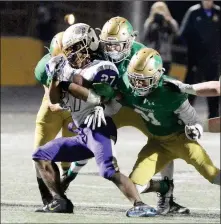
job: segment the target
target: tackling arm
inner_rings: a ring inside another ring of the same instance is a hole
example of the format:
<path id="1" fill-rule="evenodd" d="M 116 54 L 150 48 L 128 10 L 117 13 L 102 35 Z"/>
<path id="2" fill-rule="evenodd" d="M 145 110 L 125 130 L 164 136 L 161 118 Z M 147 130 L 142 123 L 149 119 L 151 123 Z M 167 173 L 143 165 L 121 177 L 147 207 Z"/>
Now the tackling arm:
<path id="1" fill-rule="evenodd" d="M 100 104 L 101 102 L 101 97 L 95 93 L 92 89 L 88 89 L 73 82 L 71 83 L 69 83 L 69 85 L 67 89 L 68 92 L 73 96 L 86 102 L 97 104 Z M 62 83 L 61 84 L 62 86 Z"/>
<path id="2" fill-rule="evenodd" d="M 172 90 L 173 90 L 176 92 L 180 92 L 189 94 L 194 95 L 205 97 L 211 97 L 220 96 L 220 81 L 210 81 L 196 84 L 190 85 L 191 84 L 182 83 L 181 81 L 173 79 L 164 79 L 165 85 L 170 86 Z"/>
<path id="3" fill-rule="evenodd" d="M 45 94 L 48 99 L 48 107 L 49 107 L 51 111 L 55 112 L 56 111 L 60 111 L 64 109 L 64 107 L 63 109 L 59 103 L 53 103 L 52 104 L 51 99 L 49 95 L 49 88 L 47 86 L 43 85 L 45 92 Z"/>
<path id="4" fill-rule="evenodd" d="M 49 98 L 51 103 L 54 104 L 60 103 L 61 95 L 61 89 L 59 85 L 59 83 L 56 79 L 52 79 L 51 83 L 49 87 L 49 93 L 48 91 Z"/>
<path id="5" fill-rule="evenodd" d="M 208 81 L 210 82 L 206 82 L 195 84 L 193 84 L 192 87 L 196 93 L 197 96 L 212 97 L 216 96 L 220 96 L 220 81 Z"/>

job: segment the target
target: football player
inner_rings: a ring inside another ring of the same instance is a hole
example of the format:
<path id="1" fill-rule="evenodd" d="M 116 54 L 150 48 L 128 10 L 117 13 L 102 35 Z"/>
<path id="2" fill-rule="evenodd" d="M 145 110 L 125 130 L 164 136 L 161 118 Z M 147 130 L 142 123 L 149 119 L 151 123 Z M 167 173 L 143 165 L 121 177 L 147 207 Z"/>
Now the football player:
<path id="1" fill-rule="evenodd" d="M 127 19 L 118 16 L 112 18 L 105 23 L 101 31 L 100 37 L 100 41 L 101 55 L 104 55 L 105 59 L 113 62 L 117 67 L 121 78 L 126 71 L 128 66 L 128 65 L 133 55 L 141 49 L 146 47 L 140 43 L 135 41 L 136 33 L 131 25 Z M 135 112 L 133 108 L 123 106 L 113 117 L 114 122 L 118 128 L 129 126 L 135 127 L 148 137 L 148 131 L 146 126 L 142 118 L 139 114 Z M 71 181 L 75 178 L 80 170 L 87 162 L 87 160 L 83 160 L 72 164 L 67 174 L 64 176 L 63 183 L 66 184 L 66 188 Z M 172 161 L 161 171 L 162 181 L 160 182 L 161 186 L 168 185 L 173 182 L 173 178 L 174 162 Z M 174 202 L 173 198 L 173 194 L 171 194 L 170 203 L 171 212 L 178 213 L 189 213 L 189 209 Z M 160 194 L 159 202 L 163 202 L 163 194 Z M 169 183 L 168 180 L 165 184 L 164 178 L 166 175 L 169 179 Z M 164 192 L 164 190 L 161 191 Z"/>
<path id="2" fill-rule="evenodd" d="M 38 63 L 35 69 L 35 76 L 37 80 L 41 83 L 44 88 L 44 96 L 40 107 L 37 115 L 36 122 L 34 144 L 34 148 L 35 150 L 39 147 L 54 139 L 61 129 L 63 137 L 70 137 L 74 135 L 74 133 L 68 130 L 68 125 L 72 120 L 70 111 L 66 110 L 59 104 L 51 104 L 48 93 L 49 89 L 50 80 L 47 75 L 45 66 L 52 57 L 57 55 L 61 52 L 62 48 L 62 44 L 61 39 L 62 41 L 63 31 L 54 36 L 51 42 L 50 46 L 49 53 L 44 56 Z M 43 203 L 45 205 L 51 202 L 52 198 L 51 195 L 39 174 L 38 170 L 36 170 L 37 179 L 38 185 Z M 71 163 L 61 163 L 62 169 L 64 173 L 69 167 Z"/>
<path id="3" fill-rule="evenodd" d="M 148 142 L 142 149 L 139 154 L 136 162 L 130 175 L 131 180 L 135 183 L 140 193 L 146 193 L 158 188 L 158 187 L 151 178 L 164 167 L 168 163 L 172 160 L 179 158 L 184 160 L 189 164 L 193 165 L 200 174 L 206 179 L 213 184 L 220 185 L 220 170 L 213 163 L 204 149 L 197 141 L 203 135 L 203 129 L 195 110 L 189 103 L 186 93 L 175 93 L 171 88 L 164 85 L 164 79 L 171 79 L 163 74 L 162 59 L 158 52 L 153 49 L 147 48 L 143 48 L 133 56 L 129 64 L 127 71 L 118 87 L 121 93 L 121 103 L 132 108 L 141 115 L 148 129 Z M 158 210 L 159 214 L 167 214 L 170 210 L 170 205 L 169 201 L 172 193 L 173 185 L 165 194 L 163 198 L 162 204 L 158 203 Z"/>
<path id="4" fill-rule="evenodd" d="M 95 157 L 101 176 L 113 182 L 130 201 L 134 204 L 134 208 L 127 210 L 127 217 L 153 216 L 156 214 L 153 208 L 143 203 L 140 198 L 139 193 L 130 179 L 121 173 L 118 166 L 117 161 L 113 153 L 112 138 L 116 143 L 117 133 L 116 127 L 110 116 L 117 110 L 114 101 L 108 102 L 104 109 L 101 103 L 101 97 L 94 93 L 93 89 L 79 88 L 72 80 L 71 72 L 69 77 L 64 77 L 67 75 L 66 68 L 73 67 L 75 74 L 73 78 L 79 77 L 78 82 L 81 82 L 80 77 L 84 77 L 84 81 L 104 82 L 111 86 L 115 86 L 119 75 L 118 71 L 115 65 L 108 61 L 92 60 L 90 53 L 98 48 L 98 40 L 94 30 L 86 24 L 79 23 L 71 26 L 64 32 L 62 40 L 63 47 L 63 51 L 67 59 L 66 61 L 62 55 L 51 59 L 47 65 L 47 69 L 52 78 L 49 91 L 50 99 L 53 104 L 60 102 L 61 95 L 61 91 L 68 92 L 66 104 L 70 107 L 73 120 L 78 128 L 76 137 L 60 138 L 51 141 L 45 145 L 38 148 L 32 157 L 45 183 L 53 196 L 52 202 L 41 209 L 44 212 L 65 213 L 69 213 L 73 212 L 73 205 L 65 195 L 60 182 L 60 175 L 59 170 L 55 162 L 64 161 L 68 162 L 91 158 Z M 92 124 L 92 128 L 85 126 L 84 121 L 88 124 Z M 102 120 L 106 125 L 101 126 Z"/>

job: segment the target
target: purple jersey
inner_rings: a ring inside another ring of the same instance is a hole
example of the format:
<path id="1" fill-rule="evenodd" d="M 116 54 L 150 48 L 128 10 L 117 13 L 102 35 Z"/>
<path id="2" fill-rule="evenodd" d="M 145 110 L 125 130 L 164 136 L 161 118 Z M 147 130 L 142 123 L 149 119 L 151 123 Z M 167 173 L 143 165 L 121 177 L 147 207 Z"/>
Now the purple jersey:
<path id="1" fill-rule="evenodd" d="M 108 83 L 112 86 L 115 86 L 119 75 L 118 71 L 116 67 L 112 62 L 106 61 L 94 60 L 94 61 L 81 71 L 78 70 L 83 77 L 87 80 L 95 82 L 104 82 Z M 70 107 L 73 120 L 78 128 L 82 124 L 86 118 L 91 112 L 95 105 L 91 103 L 85 102 L 72 96 L 71 94 L 68 94 L 68 99 L 66 104 Z M 118 104 L 115 100 L 111 105 L 107 105 L 104 111 L 104 115 L 106 116 L 110 116 L 115 115 L 116 111 L 115 109 L 119 107 L 119 102 Z M 116 104 L 116 108 L 115 106 L 114 104 Z"/>

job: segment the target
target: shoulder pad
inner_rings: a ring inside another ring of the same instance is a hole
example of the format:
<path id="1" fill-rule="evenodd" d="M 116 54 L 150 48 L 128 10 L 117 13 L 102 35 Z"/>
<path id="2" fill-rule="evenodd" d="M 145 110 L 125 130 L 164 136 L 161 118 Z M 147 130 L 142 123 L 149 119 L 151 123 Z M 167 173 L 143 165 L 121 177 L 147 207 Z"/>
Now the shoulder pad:
<path id="1" fill-rule="evenodd" d="M 174 92 L 178 92 L 179 93 L 181 92 L 179 87 L 182 82 L 178 80 L 167 76 L 163 76 L 163 86 L 168 88 Z"/>

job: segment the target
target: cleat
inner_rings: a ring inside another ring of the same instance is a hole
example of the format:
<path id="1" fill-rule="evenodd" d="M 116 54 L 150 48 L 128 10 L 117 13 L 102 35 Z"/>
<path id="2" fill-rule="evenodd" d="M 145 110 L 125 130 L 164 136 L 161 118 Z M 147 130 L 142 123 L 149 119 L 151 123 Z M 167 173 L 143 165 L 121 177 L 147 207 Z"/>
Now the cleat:
<path id="1" fill-rule="evenodd" d="M 171 196 L 170 201 L 170 211 L 169 211 L 170 213 L 181 214 L 190 214 L 190 209 L 189 209 L 186 207 L 182 206 L 177 203 L 176 204 L 173 200 L 173 196 Z"/>
<path id="2" fill-rule="evenodd" d="M 67 213 L 74 213 L 74 206 L 72 202 L 70 201 L 72 200 L 67 199 Z"/>
<path id="3" fill-rule="evenodd" d="M 158 194 L 159 199 L 157 205 L 157 214 L 160 215 L 165 215 L 169 213 L 171 204 L 170 205 L 170 200 L 173 192 L 173 188 L 174 188 L 173 182 L 169 181 L 170 180 L 166 177 L 165 176 L 164 181 L 166 181 L 168 184 L 169 188 L 168 190 L 165 194 L 159 193 Z"/>
<path id="4" fill-rule="evenodd" d="M 129 217 L 154 217 L 156 214 L 156 210 L 152 207 L 150 207 L 150 206 L 143 203 L 139 205 L 137 205 L 133 207 L 128 210 L 127 209 L 126 216 Z"/>
<path id="5" fill-rule="evenodd" d="M 73 211 L 74 207 L 72 203 L 69 199 L 65 198 L 54 198 L 52 202 L 51 203 L 46 205 L 41 209 L 38 210 L 38 212 L 51 213 L 73 213 Z"/>

